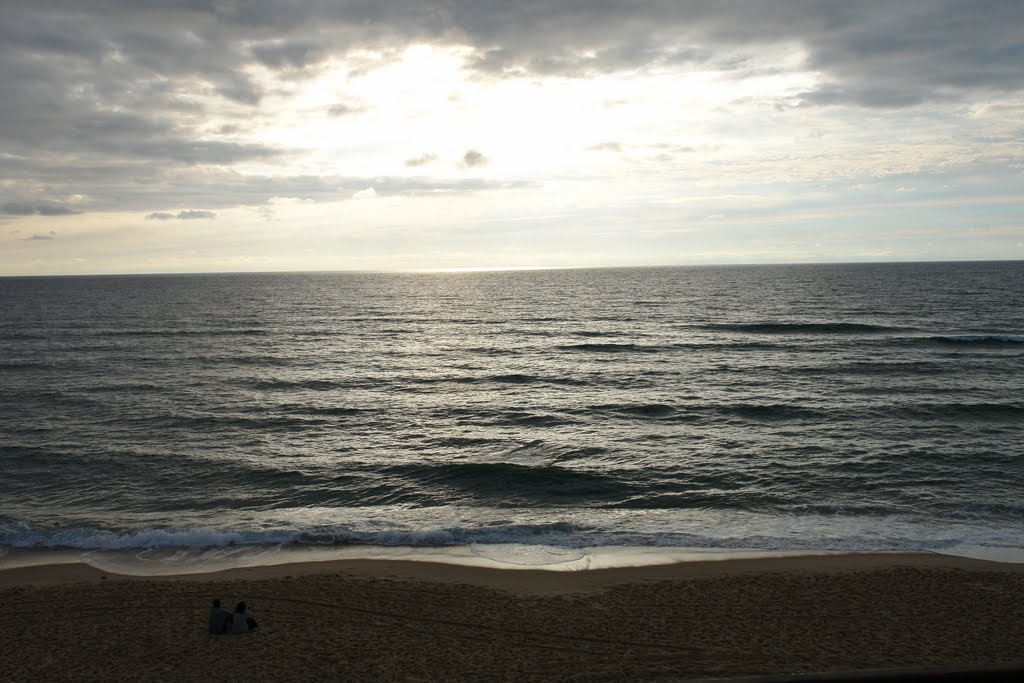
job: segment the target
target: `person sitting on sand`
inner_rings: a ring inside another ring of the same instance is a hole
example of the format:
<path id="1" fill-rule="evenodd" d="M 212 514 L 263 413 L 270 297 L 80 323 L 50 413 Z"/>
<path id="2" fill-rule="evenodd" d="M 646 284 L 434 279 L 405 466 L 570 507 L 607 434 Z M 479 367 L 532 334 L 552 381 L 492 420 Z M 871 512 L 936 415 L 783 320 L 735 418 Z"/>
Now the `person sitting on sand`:
<path id="1" fill-rule="evenodd" d="M 237 604 L 233 614 L 231 615 L 232 619 L 232 632 L 236 634 L 243 633 L 247 633 L 257 628 L 258 624 L 251 614 L 247 609 L 245 601 L 242 601 Z"/>
<path id="2" fill-rule="evenodd" d="M 232 623 L 232 617 L 231 613 L 221 607 L 220 599 L 213 599 L 209 615 L 209 633 L 214 634 L 223 634 L 227 632 L 229 627 Z"/>

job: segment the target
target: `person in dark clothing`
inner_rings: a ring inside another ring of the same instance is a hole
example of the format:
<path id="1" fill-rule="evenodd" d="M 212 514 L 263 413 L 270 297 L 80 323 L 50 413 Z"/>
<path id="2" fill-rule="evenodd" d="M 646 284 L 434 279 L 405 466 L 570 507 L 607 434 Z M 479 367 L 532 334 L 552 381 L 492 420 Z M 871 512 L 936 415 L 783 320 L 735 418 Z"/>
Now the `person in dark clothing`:
<path id="1" fill-rule="evenodd" d="M 209 615 L 209 634 L 222 634 L 227 633 L 232 623 L 232 617 L 231 613 L 221 607 L 220 599 L 213 599 Z"/>

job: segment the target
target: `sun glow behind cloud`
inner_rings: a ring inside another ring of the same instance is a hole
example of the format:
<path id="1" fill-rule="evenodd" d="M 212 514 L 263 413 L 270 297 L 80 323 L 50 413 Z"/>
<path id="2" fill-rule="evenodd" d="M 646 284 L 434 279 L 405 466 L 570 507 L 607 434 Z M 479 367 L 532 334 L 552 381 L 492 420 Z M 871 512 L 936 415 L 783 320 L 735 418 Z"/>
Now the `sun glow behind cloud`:
<path id="1" fill-rule="evenodd" d="M 112 24 L 83 14 L 80 37 L 35 78 L 49 87 L 30 89 L 0 104 L 6 173 L 0 184 L 0 222 L 7 231 L 0 257 L 0 272 L 59 272 L 221 268 L 227 269 L 442 268 L 678 263 L 724 261 L 904 259 L 1005 257 L 1021 241 L 1020 208 L 1022 158 L 1018 121 L 1024 106 L 1017 72 L 983 61 L 972 71 L 922 24 L 919 44 L 909 39 L 929 12 L 893 11 L 889 21 L 780 4 L 754 30 L 724 7 L 637 5 L 625 15 L 603 5 L 553 3 L 532 13 L 514 6 L 497 15 L 472 7 L 458 18 L 431 4 L 419 17 L 441 22 L 447 30 L 425 31 L 384 0 L 371 21 L 357 22 L 358 7 L 304 15 L 255 30 L 261 14 L 162 13 L 158 39 L 143 9 Z M 984 23 L 965 6 L 961 24 L 940 23 L 952 41 L 1014 40 L 994 18 L 971 37 L 955 33 Z M 0 56 L 25 72 L 46 66 L 52 39 L 23 54 L 9 44 Z M 147 221 L 149 215 L 209 217 L 202 221 Z M 57 20 L 43 12 L 25 27 Z"/>
<path id="2" fill-rule="evenodd" d="M 487 147 L 489 164 L 474 170 L 475 175 L 553 177 L 563 174 L 587 174 L 621 167 L 621 157 L 593 155 L 594 148 L 614 138 L 619 155 L 637 161 L 664 154 L 664 148 L 685 148 L 699 159 L 722 145 L 726 134 L 716 135 L 712 128 L 725 117 L 737 121 L 763 97 L 780 98 L 812 88 L 817 76 L 808 72 L 772 74 L 739 79 L 725 72 L 663 70 L 656 73 L 602 75 L 587 79 L 557 78 L 483 79 L 466 68 L 473 51 L 467 46 L 437 47 L 418 43 L 405 49 L 394 62 L 381 53 L 360 52 L 346 59 L 330 59 L 317 76 L 290 88 L 281 88 L 264 105 L 265 115 L 247 133 L 246 140 L 305 152 L 307 158 L 289 168 L 321 173 L 414 174 L 400 150 L 422 150 L 443 163 L 459 159 L 468 146 Z M 734 129 L 729 131 L 729 144 L 733 151 L 765 142 L 738 140 Z M 266 166 L 250 165 L 245 170 L 267 170 Z"/>

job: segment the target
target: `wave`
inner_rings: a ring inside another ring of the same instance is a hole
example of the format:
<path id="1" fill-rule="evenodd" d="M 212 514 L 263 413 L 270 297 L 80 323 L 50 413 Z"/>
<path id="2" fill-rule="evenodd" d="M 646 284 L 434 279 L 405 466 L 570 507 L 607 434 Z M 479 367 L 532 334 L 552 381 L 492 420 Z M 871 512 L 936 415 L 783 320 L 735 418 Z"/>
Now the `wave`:
<path id="1" fill-rule="evenodd" d="M 127 382 L 118 384 L 100 384 L 83 387 L 81 390 L 87 393 L 112 393 L 116 394 L 123 393 L 150 392 L 167 392 L 172 391 L 170 388 L 152 383 L 131 383 Z"/>
<path id="2" fill-rule="evenodd" d="M 553 545 L 563 545 L 578 534 L 582 529 L 565 523 L 468 528 L 455 527 L 418 530 L 397 529 L 369 531 L 340 526 L 319 526 L 307 528 L 285 528 L 265 530 L 237 530 L 206 527 L 188 528 L 153 528 L 134 530 L 113 530 L 90 527 L 53 530 L 37 530 L 24 522 L 0 523 L 0 547 L 17 548 L 69 548 L 91 550 L 125 550 L 167 548 L 187 548 L 198 549 L 243 546 L 296 545 L 335 546 L 360 545 L 427 547 L 438 547 L 479 543 L 547 542 Z"/>
<path id="3" fill-rule="evenodd" d="M 258 530 L 205 528 L 147 528 L 122 530 L 87 527 L 52 530 L 34 529 L 25 523 L 0 523 L 0 549 L 72 549 L 96 551 L 179 549 L 183 550 L 280 548 L 310 546 L 329 547 L 362 546 L 427 548 L 492 544 L 521 544 L 561 548 L 634 547 L 827 551 L 941 551 L 972 543 L 995 551 L 1024 548 L 1024 537 L 1018 532 L 994 533 L 986 528 L 909 526 L 884 517 L 879 520 L 879 529 L 890 523 L 899 530 L 880 536 L 873 527 L 852 526 L 846 533 L 827 524 L 836 519 L 835 514 L 789 517 L 788 524 L 799 524 L 804 532 L 815 528 L 819 532 L 797 536 L 781 530 L 759 532 L 754 529 L 738 533 L 705 529 L 682 532 L 639 532 L 607 530 L 564 522 L 532 524 L 511 523 L 472 527 L 459 526 L 418 529 L 362 529 L 341 525 Z M 200 564 L 205 558 L 197 553 L 195 560 Z"/>
<path id="4" fill-rule="evenodd" d="M 223 530 L 212 528 L 174 529 L 145 529 L 120 532 L 94 528 L 81 528 L 38 531 L 24 523 L 0 524 L 0 545 L 17 548 L 68 548 L 114 550 L 153 548 L 204 548 L 243 545 L 261 545 L 287 543 L 297 540 L 299 533 L 285 530 L 264 532 Z"/>
<path id="5" fill-rule="evenodd" d="M 523 385 L 533 384 L 546 385 L 579 386 L 587 386 L 591 383 L 583 380 L 567 377 L 542 376 L 518 373 L 503 373 L 504 374 L 412 377 L 405 379 L 408 383 L 426 385 L 453 384 L 490 384 Z"/>
<path id="6" fill-rule="evenodd" d="M 836 334 L 879 333 L 906 330 L 905 328 L 863 323 L 834 322 L 830 323 L 808 322 L 763 322 L 761 323 L 727 323 L 700 325 L 700 329 L 716 331 L 743 332 L 762 334 Z"/>
<path id="7" fill-rule="evenodd" d="M 505 410 L 491 410 L 455 407 L 440 409 L 436 413 L 446 418 L 452 418 L 459 424 L 513 425 L 541 427 L 571 424 L 572 420 L 565 417 L 525 411 Z"/>
<path id="8" fill-rule="evenodd" d="M 622 415 L 633 416 L 645 418 L 661 418 L 675 415 L 679 412 L 675 407 L 665 404 L 606 404 L 602 405 L 593 406 L 590 410 L 606 413 L 614 413 Z"/>
<path id="9" fill-rule="evenodd" d="M 555 348 L 561 350 L 579 352 L 612 353 L 657 353 L 671 348 L 671 347 L 652 345 L 642 345 L 630 343 L 580 343 L 578 344 L 572 344 L 560 345 Z"/>
<path id="10" fill-rule="evenodd" d="M 784 345 L 760 341 L 744 341 L 740 342 L 723 340 L 714 342 L 702 341 L 690 341 L 665 344 L 605 343 L 584 343 L 559 345 L 553 348 L 564 351 L 590 353 L 605 353 L 609 354 L 622 353 L 653 354 L 666 352 L 691 351 L 758 351 L 771 350 L 783 348 L 793 349 Z"/>
<path id="11" fill-rule="evenodd" d="M 518 384 L 526 384 L 546 381 L 542 378 L 530 375 L 518 374 L 504 374 L 502 375 L 495 375 L 485 378 L 488 381 L 497 383 Z"/>
<path id="12" fill-rule="evenodd" d="M 804 419 L 819 419 L 827 415 L 821 411 L 790 404 L 735 404 L 719 408 L 718 412 L 727 415 L 733 415 L 755 421 L 766 421 Z"/>
<path id="13" fill-rule="evenodd" d="M 31 341 L 50 340 L 51 335 L 20 332 L 0 332 L 0 341 Z"/>
<path id="14" fill-rule="evenodd" d="M 258 328 L 243 328 L 241 329 L 202 329 L 198 330 L 182 329 L 141 329 L 105 330 L 96 332 L 94 336 L 113 337 L 176 337 L 183 336 L 190 337 L 195 336 L 208 337 L 231 336 L 260 336 L 269 335 L 270 331 Z"/>
<path id="15" fill-rule="evenodd" d="M 878 375 L 890 376 L 917 375 L 932 375 L 944 373 L 949 371 L 948 365 L 942 362 L 925 360 L 893 361 L 869 360 L 871 361 L 856 361 L 811 367 L 784 367 L 777 370 L 780 374 L 802 376 L 819 376 L 832 378 L 843 375 L 873 376 Z"/>
<path id="16" fill-rule="evenodd" d="M 964 345 L 1009 346 L 1014 346 L 1024 344 L 1024 335 L 1004 334 L 969 334 L 967 335 L 946 335 L 926 337 L 927 341 L 945 344 Z"/>
<path id="17" fill-rule="evenodd" d="M 359 414 L 367 411 L 364 409 L 345 406 L 315 406 L 300 404 L 281 404 L 275 408 L 284 412 L 293 414 L 310 415 L 335 416 L 350 416 Z"/>
<path id="18" fill-rule="evenodd" d="M 499 374 L 480 377 L 462 377 L 451 381 L 459 383 L 489 383 L 519 385 L 534 384 L 573 386 L 586 386 L 590 383 L 585 381 L 566 377 L 547 377 L 524 374 L 513 373 L 509 374 Z"/>
<path id="19" fill-rule="evenodd" d="M 1024 417 L 1024 403 L 1017 402 L 1003 403 L 983 403 L 952 403 L 930 404 L 904 407 L 886 411 L 887 415 L 896 412 L 902 415 L 915 418 L 927 418 L 948 420 L 953 419 L 961 420 L 965 418 L 979 420 L 1018 420 Z"/>
<path id="20" fill-rule="evenodd" d="M 484 346 L 469 346 L 462 349 L 462 351 L 468 354 L 475 354 L 492 357 L 508 357 L 522 355 L 520 351 L 511 348 Z"/>
<path id="21" fill-rule="evenodd" d="M 295 381 L 289 380 L 279 380 L 250 378 L 236 381 L 240 385 L 261 390 L 297 390 L 329 391 L 350 386 L 350 383 L 321 379 L 311 379 Z"/>
<path id="22" fill-rule="evenodd" d="M 389 468 L 389 471 L 403 478 L 410 478 L 435 486 L 452 487 L 505 504 L 526 500 L 533 502 L 552 502 L 560 500 L 574 504 L 617 499 L 634 488 L 615 476 L 589 471 L 572 469 L 555 465 L 527 465 L 509 462 L 461 462 L 426 466 L 408 465 Z"/>
<path id="23" fill-rule="evenodd" d="M 586 330 L 582 330 L 573 333 L 574 336 L 589 338 L 618 337 L 624 336 L 622 331 L 606 331 Z"/>
<path id="24" fill-rule="evenodd" d="M 244 366 L 254 366 L 258 368 L 275 367 L 289 367 L 296 364 L 296 360 L 288 357 L 265 355 L 243 355 L 237 352 L 217 355 L 198 355 L 190 356 L 186 359 L 191 362 L 226 364 Z"/>
<path id="25" fill-rule="evenodd" d="M 5 370 L 48 370 L 53 369 L 58 366 L 49 363 L 26 361 L 0 361 L 0 371 Z"/>
<path id="26" fill-rule="evenodd" d="M 325 425 L 331 423 L 323 417 L 339 413 L 318 413 L 315 409 L 289 415 L 259 414 L 251 416 L 239 414 L 201 414 L 195 415 L 166 413 L 137 417 L 133 421 L 143 424 L 150 424 L 166 428 L 231 430 L 235 429 L 279 431 L 319 425 Z M 122 418 L 116 418 L 115 422 L 122 423 L 128 421 Z M 349 414 L 342 411 L 341 415 Z"/>
<path id="27" fill-rule="evenodd" d="M 692 405 L 688 404 L 672 405 L 656 403 L 652 404 L 609 404 L 592 406 L 587 410 L 602 413 L 609 413 L 621 416 L 649 419 L 664 419 L 687 422 L 736 417 L 751 421 L 778 421 L 808 419 L 820 419 L 827 416 L 825 412 L 793 404 L 756 404 L 742 403 L 722 405 Z"/>

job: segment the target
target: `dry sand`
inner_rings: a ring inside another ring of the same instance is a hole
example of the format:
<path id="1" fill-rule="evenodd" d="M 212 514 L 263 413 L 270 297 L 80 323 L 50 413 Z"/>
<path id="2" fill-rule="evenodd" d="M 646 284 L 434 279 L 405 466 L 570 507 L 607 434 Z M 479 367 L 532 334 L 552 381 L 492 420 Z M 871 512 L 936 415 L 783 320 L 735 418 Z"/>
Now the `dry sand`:
<path id="1" fill-rule="evenodd" d="M 919 554 L 864 554 L 713 562 L 575 572 L 496 570 L 418 562 L 348 561 L 284 565 L 178 577 L 141 578 L 110 575 L 84 565 L 52 565 L 0 571 L 0 680 L 86 680 L 263 681 L 286 680 L 580 680 L 643 680 L 940 665 L 979 665 L 1024 660 L 1024 566 Z M 216 596 L 228 606 L 244 598 L 262 626 L 256 633 L 237 636 L 206 635 L 208 604 Z"/>

